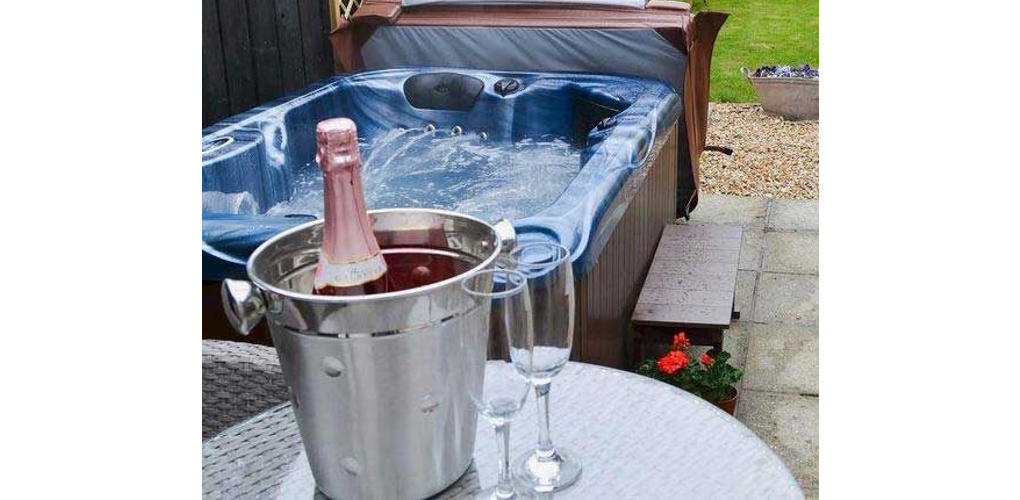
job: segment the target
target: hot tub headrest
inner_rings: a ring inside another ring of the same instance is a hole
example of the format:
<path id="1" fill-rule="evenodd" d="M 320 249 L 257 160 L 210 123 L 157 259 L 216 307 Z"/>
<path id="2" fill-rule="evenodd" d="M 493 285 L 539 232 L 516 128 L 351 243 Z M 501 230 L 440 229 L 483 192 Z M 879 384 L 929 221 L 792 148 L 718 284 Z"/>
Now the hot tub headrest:
<path id="1" fill-rule="evenodd" d="M 414 108 L 450 111 L 467 111 L 471 109 L 484 86 L 484 82 L 477 78 L 462 74 L 442 72 L 444 73 L 428 73 L 415 75 L 405 80 L 403 87 L 404 94 Z"/>

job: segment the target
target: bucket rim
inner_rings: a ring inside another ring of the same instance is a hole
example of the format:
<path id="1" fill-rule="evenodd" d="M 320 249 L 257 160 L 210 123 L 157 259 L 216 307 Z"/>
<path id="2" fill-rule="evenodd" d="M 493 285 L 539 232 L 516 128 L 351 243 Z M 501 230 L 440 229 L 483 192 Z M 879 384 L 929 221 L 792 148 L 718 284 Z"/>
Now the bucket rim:
<path id="1" fill-rule="evenodd" d="M 281 296 L 306 302 L 329 304 L 351 304 L 407 298 L 428 294 L 456 283 L 492 265 L 502 252 L 502 241 L 493 225 L 479 218 L 465 214 L 446 210 L 423 208 L 387 208 L 367 211 L 368 215 L 391 213 L 423 213 L 463 219 L 483 225 L 491 231 L 495 241 L 493 252 L 480 263 L 463 273 L 429 285 L 398 291 L 367 295 L 341 296 L 317 295 L 285 289 L 266 282 L 253 271 L 254 264 L 262 254 L 279 241 L 293 234 L 324 223 L 324 219 L 317 219 L 294 227 L 280 233 L 261 244 L 250 256 L 245 266 L 249 280 L 262 290 Z"/>

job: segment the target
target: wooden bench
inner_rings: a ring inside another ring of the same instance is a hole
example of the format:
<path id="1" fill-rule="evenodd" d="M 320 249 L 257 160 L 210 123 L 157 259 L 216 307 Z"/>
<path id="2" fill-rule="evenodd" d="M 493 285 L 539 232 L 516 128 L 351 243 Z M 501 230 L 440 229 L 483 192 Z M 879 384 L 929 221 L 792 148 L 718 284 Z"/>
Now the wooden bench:
<path id="1" fill-rule="evenodd" d="M 683 330 L 693 345 L 705 345 L 722 349 L 723 331 L 729 327 L 732 320 L 739 319 L 739 312 L 735 312 L 735 290 L 743 228 L 731 226 L 666 225 L 631 318 L 635 333 L 631 362 L 632 367 L 644 359 L 644 347 L 649 344 L 671 344 L 674 333 Z"/>

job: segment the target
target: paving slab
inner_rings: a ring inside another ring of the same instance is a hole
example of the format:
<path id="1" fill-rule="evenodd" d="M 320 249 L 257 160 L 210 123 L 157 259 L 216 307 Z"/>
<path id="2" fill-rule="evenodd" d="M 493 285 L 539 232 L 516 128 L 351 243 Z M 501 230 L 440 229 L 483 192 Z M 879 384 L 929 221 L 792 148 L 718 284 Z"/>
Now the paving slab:
<path id="1" fill-rule="evenodd" d="M 818 435 L 819 399 L 815 397 L 757 391 L 745 389 L 741 394 L 736 413 L 737 418 L 773 448 L 804 489 L 817 489 L 819 485 L 818 475 L 819 459 L 819 439 Z"/>
<path id="2" fill-rule="evenodd" d="M 699 195 L 699 203 L 691 215 L 690 223 L 697 224 L 736 225 L 748 228 L 764 228 L 768 204 L 768 198 L 759 198 L 724 195 Z"/>
<path id="3" fill-rule="evenodd" d="M 738 269 L 745 270 L 759 270 L 761 266 L 762 251 L 765 234 L 763 228 L 744 228 L 742 243 L 740 251 Z"/>
<path id="4" fill-rule="evenodd" d="M 766 271 L 817 274 L 819 267 L 819 242 L 817 233 L 792 233 L 770 232 L 764 235 L 762 270 Z"/>
<path id="5" fill-rule="evenodd" d="M 753 321 L 761 323 L 770 322 L 791 322 L 803 324 L 818 324 L 818 277 L 809 275 L 782 274 L 763 272 L 759 275 L 754 306 Z"/>
<path id="6" fill-rule="evenodd" d="M 743 389 L 817 395 L 819 392 L 818 376 L 819 370 L 819 348 L 818 327 L 814 325 L 801 325 L 789 323 L 751 324 L 747 334 L 747 356 L 744 370 Z"/>
<path id="7" fill-rule="evenodd" d="M 736 309 L 741 315 L 741 319 L 745 320 L 749 320 L 753 311 L 753 300 L 757 277 L 757 273 L 753 271 L 738 271 L 737 278 L 735 296 L 735 305 Z"/>
<path id="8" fill-rule="evenodd" d="M 746 369 L 745 368 L 748 350 L 749 338 L 749 328 L 752 324 L 745 322 L 734 322 L 730 328 L 724 331 L 723 344 L 723 349 L 731 354 L 731 364 L 742 370 Z"/>
<path id="9" fill-rule="evenodd" d="M 797 200 L 777 199 L 772 201 L 769 211 L 767 225 L 770 229 L 785 230 L 805 230 L 818 231 L 819 227 L 818 206 L 818 200 Z"/>

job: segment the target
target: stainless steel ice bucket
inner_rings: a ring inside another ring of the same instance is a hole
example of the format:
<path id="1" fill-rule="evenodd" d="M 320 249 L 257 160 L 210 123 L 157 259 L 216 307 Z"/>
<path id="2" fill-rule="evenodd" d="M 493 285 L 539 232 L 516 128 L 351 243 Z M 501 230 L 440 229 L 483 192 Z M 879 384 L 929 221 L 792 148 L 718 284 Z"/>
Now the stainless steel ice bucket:
<path id="1" fill-rule="evenodd" d="M 247 333 L 263 315 L 267 318 L 315 481 L 322 492 L 333 499 L 420 499 L 436 494 L 455 482 L 469 467 L 474 449 L 476 414 L 468 395 L 468 388 L 483 381 L 467 374 L 481 374 L 486 355 L 483 344 L 468 338 L 488 329 L 488 305 L 476 302 L 459 288 L 463 275 L 427 286 L 399 292 L 366 296 L 330 297 L 311 295 L 312 279 L 322 237 L 322 221 L 314 221 L 282 233 L 258 247 L 246 265 L 250 281 L 226 280 L 223 286 L 223 300 L 229 319 L 240 332 Z M 395 247 L 428 247 L 472 262 L 471 273 L 492 267 L 505 242 L 513 242 L 509 224 L 498 224 L 499 230 L 478 219 L 451 212 L 415 209 L 389 209 L 369 212 L 383 252 Z"/>

